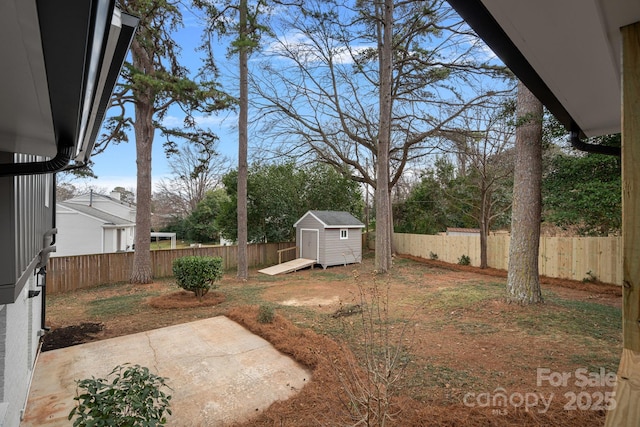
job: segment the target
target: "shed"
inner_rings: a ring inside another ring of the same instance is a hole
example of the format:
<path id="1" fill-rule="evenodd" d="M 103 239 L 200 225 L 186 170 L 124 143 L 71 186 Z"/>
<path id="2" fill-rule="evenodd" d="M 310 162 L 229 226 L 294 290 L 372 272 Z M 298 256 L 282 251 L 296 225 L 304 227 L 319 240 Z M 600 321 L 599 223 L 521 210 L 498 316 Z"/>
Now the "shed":
<path id="1" fill-rule="evenodd" d="M 344 265 L 352 263 L 360 263 L 362 259 L 362 230 L 364 224 L 348 212 L 338 211 L 325 211 L 311 210 L 304 214 L 294 225 L 296 229 L 296 239 L 299 256 L 306 259 L 314 259 L 324 268 L 335 265 Z"/>
<path id="2" fill-rule="evenodd" d="M 446 235 L 451 236 L 479 236 L 480 234 L 480 229 L 476 228 L 463 228 L 447 227 L 446 231 Z"/>

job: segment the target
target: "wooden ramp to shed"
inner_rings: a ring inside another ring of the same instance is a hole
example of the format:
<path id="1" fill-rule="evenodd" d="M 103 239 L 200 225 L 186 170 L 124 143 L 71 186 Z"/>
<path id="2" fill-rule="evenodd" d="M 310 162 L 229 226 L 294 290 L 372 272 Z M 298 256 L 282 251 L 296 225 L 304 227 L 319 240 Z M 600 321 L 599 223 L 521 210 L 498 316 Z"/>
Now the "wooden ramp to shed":
<path id="1" fill-rule="evenodd" d="M 263 269 L 262 269 L 257 272 L 269 275 L 274 275 L 283 274 L 299 270 L 306 267 L 313 266 L 316 262 L 316 260 L 307 259 L 303 258 L 299 258 L 287 262 Z"/>

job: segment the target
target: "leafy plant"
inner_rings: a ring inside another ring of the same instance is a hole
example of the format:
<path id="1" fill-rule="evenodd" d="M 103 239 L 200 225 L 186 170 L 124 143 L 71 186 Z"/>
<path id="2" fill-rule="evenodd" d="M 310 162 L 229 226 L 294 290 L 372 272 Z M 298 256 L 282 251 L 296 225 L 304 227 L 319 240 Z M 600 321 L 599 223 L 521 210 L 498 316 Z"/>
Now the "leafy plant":
<path id="1" fill-rule="evenodd" d="M 458 264 L 461 265 L 469 265 L 471 264 L 471 260 L 470 257 L 464 254 L 458 259 Z"/>
<path id="2" fill-rule="evenodd" d="M 585 283 L 590 283 L 597 282 L 598 280 L 597 276 L 590 270 L 586 272 L 586 277 L 581 280 Z"/>
<path id="3" fill-rule="evenodd" d="M 257 317 L 257 321 L 262 324 L 271 323 L 273 322 L 275 314 L 274 308 L 270 305 L 264 304 L 259 305 L 259 309 Z"/>
<path id="4" fill-rule="evenodd" d="M 429 256 L 430 260 L 438 260 L 438 256 L 437 253 L 431 252 L 430 250 Z"/>
<path id="5" fill-rule="evenodd" d="M 148 368 L 137 365 L 129 366 L 117 365 L 106 378 L 97 378 L 85 379 L 77 381 L 77 395 L 73 398 L 79 403 L 69 412 L 68 419 L 76 417 L 73 427 L 128 426 L 146 426 L 150 427 L 167 424 L 166 414 L 171 415 L 170 404 L 171 396 L 161 390 L 168 387 L 165 382 L 166 378 L 160 377 L 150 372 Z"/>
<path id="6" fill-rule="evenodd" d="M 560 150 L 548 160 L 548 170 L 542 183 L 543 207 L 543 215 L 545 222 L 554 224 L 561 227 L 573 227 L 581 235 L 606 236 L 620 231 L 622 222 L 621 177 L 621 165 L 619 157 L 599 154 L 573 155 Z M 599 138 L 595 143 L 612 146 L 620 146 L 620 134 Z"/>
<path id="7" fill-rule="evenodd" d="M 200 300 L 211 288 L 215 288 L 214 283 L 222 278 L 222 258 L 218 257 L 194 256 L 189 256 L 180 258 L 174 260 L 172 268 L 177 284 L 184 289 L 193 292 Z"/>

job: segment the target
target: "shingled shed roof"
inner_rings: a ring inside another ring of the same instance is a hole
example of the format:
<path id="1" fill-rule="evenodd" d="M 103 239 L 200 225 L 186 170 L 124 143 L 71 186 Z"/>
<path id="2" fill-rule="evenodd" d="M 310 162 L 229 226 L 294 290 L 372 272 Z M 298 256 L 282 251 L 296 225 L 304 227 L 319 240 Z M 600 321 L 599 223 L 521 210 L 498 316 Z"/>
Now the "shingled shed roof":
<path id="1" fill-rule="evenodd" d="M 326 228 L 364 228 L 364 224 L 348 212 L 342 211 L 329 211 L 311 210 L 301 217 L 294 225 L 295 228 L 300 221 L 301 221 L 310 214 L 319 221 Z"/>

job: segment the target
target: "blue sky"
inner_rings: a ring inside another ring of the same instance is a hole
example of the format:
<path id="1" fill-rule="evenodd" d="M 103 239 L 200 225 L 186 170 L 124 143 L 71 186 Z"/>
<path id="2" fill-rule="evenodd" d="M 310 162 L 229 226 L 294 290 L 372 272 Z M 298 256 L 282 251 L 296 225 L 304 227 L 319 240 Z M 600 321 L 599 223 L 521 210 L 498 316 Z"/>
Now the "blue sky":
<path id="1" fill-rule="evenodd" d="M 98 176 L 97 180 L 83 180 L 78 186 L 90 185 L 109 191 L 118 186 L 128 189 L 136 189 L 136 165 L 135 140 L 132 134 L 129 142 L 109 146 L 104 153 L 93 157 L 94 164 L 94 171 Z M 199 123 L 208 127 L 220 137 L 218 149 L 222 155 L 228 157 L 235 165 L 237 158 L 237 117 L 235 111 L 224 111 L 215 116 L 198 118 Z M 196 72 L 200 66 L 199 53 L 194 50 L 200 42 L 201 27 L 196 16 L 189 12 L 185 12 L 183 17 L 185 25 L 174 37 L 182 48 L 181 63 L 192 72 Z M 220 42 L 218 50 L 215 54 L 216 63 L 221 73 L 220 81 L 222 89 L 232 94 L 236 93 L 237 84 L 236 73 L 236 57 L 227 58 L 227 49 L 228 43 Z M 169 162 L 164 153 L 162 136 L 158 133 L 153 144 L 152 165 L 152 176 L 154 186 L 162 179 L 170 176 Z M 179 111 L 170 111 L 165 120 L 169 124 L 181 124 L 184 114 Z M 304 43 L 304 39 L 299 39 L 300 34 L 288 33 L 282 36 L 289 43 Z M 251 144 L 252 135 L 250 130 L 249 159 L 260 159 L 260 153 L 255 152 Z M 266 45 L 264 49 L 273 53 L 273 46 Z M 486 55 L 492 59 L 493 54 L 487 49 Z"/>
<path id="2" fill-rule="evenodd" d="M 135 138 L 131 134 L 129 143 L 112 144 L 102 153 L 93 157 L 94 165 L 93 170 L 99 179 L 93 180 L 84 179 L 75 183 L 80 186 L 89 185 L 105 189 L 109 191 L 118 186 L 128 189 L 136 187 L 136 161 Z M 234 160 L 237 159 L 237 117 L 234 111 L 224 111 L 215 116 L 198 118 L 199 123 L 208 127 L 220 137 L 219 148 L 221 154 Z M 182 47 L 181 62 L 192 72 L 196 72 L 200 65 L 199 53 L 194 50 L 200 41 L 201 28 L 198 23 L 196 17 L 188 12 L 184 14 L 185 26 L 174 36 Z M 163 137 L 157 132 L 153 145 L 152 162 L 152 177 L 154 186 L 161 179 L 170 176 L 169 161 L 165 155 L 163 147 Z M 224 90 L 233 93 L 236 85 L 232 76 L 235 58 L 226 59 L 226 46 L 221 44 L 219 52 L 216 52 L 216 60 L 222 74 L 221 82 Z M 170 111 L 165 121 L 171 123 L 181 123 L 184 115 L 177 111 Z"/>

